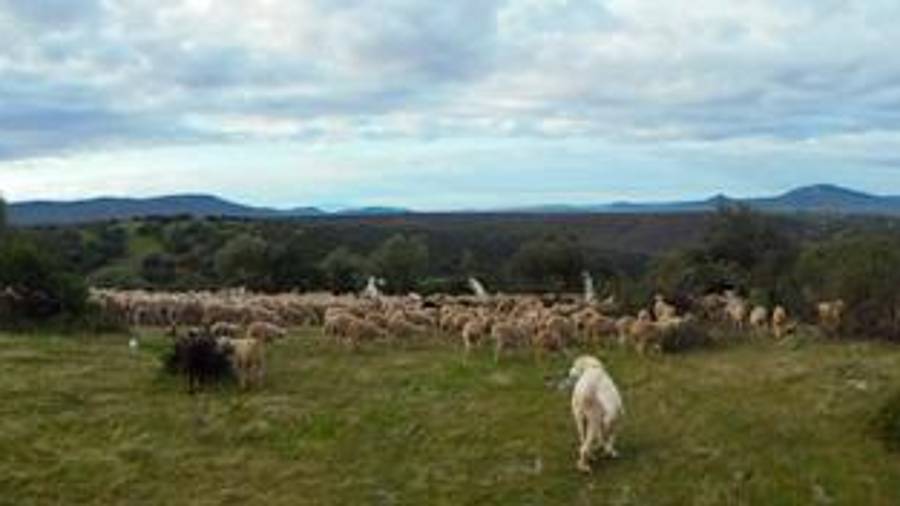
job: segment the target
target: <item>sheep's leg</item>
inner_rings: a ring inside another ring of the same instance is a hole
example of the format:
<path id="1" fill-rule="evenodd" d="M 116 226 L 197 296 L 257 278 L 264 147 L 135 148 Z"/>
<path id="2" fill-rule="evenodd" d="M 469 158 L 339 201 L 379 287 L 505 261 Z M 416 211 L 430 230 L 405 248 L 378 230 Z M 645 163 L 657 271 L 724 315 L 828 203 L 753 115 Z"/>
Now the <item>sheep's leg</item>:
<path id="1" fill-rule="evenodd" d="M 496 343 L 495 348 L 494 359 L 495 363 L 499 363 L 501 354 L 503 349 L 503 341 L 499 338 Z"/>

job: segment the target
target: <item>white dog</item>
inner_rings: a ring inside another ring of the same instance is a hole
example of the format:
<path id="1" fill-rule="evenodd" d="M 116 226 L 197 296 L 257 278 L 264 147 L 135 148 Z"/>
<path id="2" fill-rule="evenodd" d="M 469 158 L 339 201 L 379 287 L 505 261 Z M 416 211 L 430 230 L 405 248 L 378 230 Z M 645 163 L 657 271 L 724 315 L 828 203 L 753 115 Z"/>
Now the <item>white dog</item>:
<path id="1" fill-rule="evenodd" d="M 589 463 L 592 451 L 601 446 L 606 455 L 614 458 L 618 455 L 614 447 L 617 422 L 624 413 L 624 406 L 619 392 L 614 382 L 598 359 L 591 356 L 580 356 L 574 363 L 569 373 L 569 381 L 576 383 L 572 395 L 572 410 L 579 437 L 580 446 L 577 466 L 580 471 L 591 472 Z"/>

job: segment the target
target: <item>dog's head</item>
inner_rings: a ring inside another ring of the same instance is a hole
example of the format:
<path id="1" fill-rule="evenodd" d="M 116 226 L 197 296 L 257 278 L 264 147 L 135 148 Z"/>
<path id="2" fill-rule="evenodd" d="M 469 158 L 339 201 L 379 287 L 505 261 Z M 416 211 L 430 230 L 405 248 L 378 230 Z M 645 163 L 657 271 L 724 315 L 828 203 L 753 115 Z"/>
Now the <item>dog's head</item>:
<path id="1" fill-rule="evenodd" d="M 574 362 L 569 372 L 569 378 L 572 380 L 576 380 L 582 376 L 586 370 L 597 368 L 603 368 L 603 364 L 596 357 L 585 355 L 577 358 Z"/>

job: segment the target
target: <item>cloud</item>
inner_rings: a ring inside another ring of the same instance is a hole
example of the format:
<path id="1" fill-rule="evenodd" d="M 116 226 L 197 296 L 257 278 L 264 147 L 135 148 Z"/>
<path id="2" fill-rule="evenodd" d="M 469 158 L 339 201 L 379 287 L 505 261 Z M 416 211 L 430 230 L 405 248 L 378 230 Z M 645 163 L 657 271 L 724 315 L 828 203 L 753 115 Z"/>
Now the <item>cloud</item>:
<path id="1" fill-rule="evenodd" d="M 567 157 L 574 144 L 630 148 L 632 164 L 646 153 L 664 152 L 677 157 L 699 146 L 717 160 L 728 159 L 727 149 L 740 148 L 740 157 L 758 163 L 787 150 L 806 160 L 826 155 L 849 166 L 873 164 L 885 167 L 900 159 L 900 146 L 891 142 L 900 133 L 900 62 L 893 53 L 900 44 L 900 4 L 886 0 L 756 0 L 726 4 L 716 0 L 649 2 L 641 0 L 366 0 L 83 0 L 0 0 L 0 161 L 83 156 L 110 151 L 186 145 L 220 147 L 250 143 L 288 143 L 299 148 L 329 143 L 350 150 L 371 142 L 403 151 L 425 143 L 428 147 L 484 144 L 557 146 L 544 152 L 544 161 Z M 850 138 L 879 152 L 839 149 Z M 459 163 L 470 162 L 469 151 L 442 151 Z"/>

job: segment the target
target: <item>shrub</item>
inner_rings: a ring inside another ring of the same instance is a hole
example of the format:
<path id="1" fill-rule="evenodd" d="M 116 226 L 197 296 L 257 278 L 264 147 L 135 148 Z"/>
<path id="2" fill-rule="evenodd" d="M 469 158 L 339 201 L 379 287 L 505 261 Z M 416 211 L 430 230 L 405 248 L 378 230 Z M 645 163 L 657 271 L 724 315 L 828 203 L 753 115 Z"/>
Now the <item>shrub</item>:
<path id="1" fill-rule="evenodd" d="M 83 281 L 77 276 L 66 272 L 57 262 L 31 243 L 20 238 L 6 237 L 0 245 L 0 289 L 3 293 L 0 297 L 0 322 L 14 326 L 37 323 L 56 318 L 69 319 L 77 317 L 83 313 L 87 306 L 87 289 Z"/>
<path id="2" fill-rule="evenodd" d="M 900 389 L 882 406 L 872 422 L 878 438 L 882 440 L 886 447 L 891 451 L 896 452 L 900 452 Z"/>

